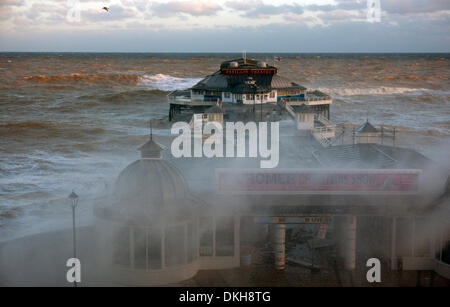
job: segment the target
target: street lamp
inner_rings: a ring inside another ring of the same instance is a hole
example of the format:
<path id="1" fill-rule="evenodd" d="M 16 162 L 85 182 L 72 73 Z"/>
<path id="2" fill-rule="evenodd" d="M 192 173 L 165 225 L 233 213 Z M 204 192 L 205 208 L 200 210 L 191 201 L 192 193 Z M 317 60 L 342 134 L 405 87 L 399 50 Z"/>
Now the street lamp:
<path id="1" fill-rule="evenodd" d="M 73 257 L 76 258 L 76 241 L 75 222 L 75 209 L 78 203 L 78 196 L 73 190 L 72 192 L 69 196 L 69 200 L 71 201 L 72 212 L 73 230 Z M 74 287 L 77 287 L 77 284 L 75 280 L 74 283 Z"/>

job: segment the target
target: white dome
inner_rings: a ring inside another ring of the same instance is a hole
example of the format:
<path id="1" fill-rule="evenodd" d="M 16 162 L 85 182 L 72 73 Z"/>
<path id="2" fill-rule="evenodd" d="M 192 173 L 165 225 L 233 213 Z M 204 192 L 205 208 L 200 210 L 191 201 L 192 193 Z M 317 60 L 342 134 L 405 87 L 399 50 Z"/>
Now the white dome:
<path id="1" fill-rule="evenodd" d="M 262 68 L 266 68 L 267 66 L 266 62 L 260 61 L 257 62 L 257 67 Z"/>
<path id="2" fill-rule="evenodd" d="M 177 168 L 167 161 L 160 159 L 142 159 L 134 162 L 124 169 L 120 174 L 116 182 L 115 191 L 117 198 L 118 206 L 125 207 L 129 210 L 133 209 L 149 211 L 156 209 L 160 209 L 167 205 L 178 204 L 182 204 L 187 196 L 187 190 L 185 180 L 183 176 Z"/>

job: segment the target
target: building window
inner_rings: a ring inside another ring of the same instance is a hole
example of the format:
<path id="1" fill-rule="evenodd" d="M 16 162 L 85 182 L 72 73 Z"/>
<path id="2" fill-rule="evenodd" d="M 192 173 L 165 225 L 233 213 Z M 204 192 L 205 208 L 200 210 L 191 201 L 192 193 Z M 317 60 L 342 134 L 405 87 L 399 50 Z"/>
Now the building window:
<path id="1" fill-rule="evenodd" d="M 264 95 L 264 100 L 267 100 L 268 99 L 268 95 Z"/>
<path id="2" fill-rule="evenodd" d="M 414 256 L 422 257 L 429 256 L 431 249 L 431 244 L 426 227 L 426 222 L 424 218 L 416 218 L 415 225 L 415 241 L 414 248 L 415 246 Z"/>
<path id="3" fill-rule="evenodd" d="M 184 263 L 184 225 L 172 227 L 166 229 L 165 242 L 165 260 L 166 266 L 170 266 L 179 265 Z"/>
<path id="4" fill-rule="evenodd" d="M 216 251 L 215 256 L 234 256 L 234 217 L 224 217 L 216 218 Z"/>
<path id="5" fill-rule="evenodd" d="M 128 227 L 121 227 L 123 228 L 119 228 L 117 233 L 115 237 L 116 237 L 113 258 L 113 263 L 116 264 L 125 266 L 129 266 L 131 265 L 130 260 L 130 228 Z"/>
<path id="6" fill-rule="evenodd" d="M 152 269 L 161 269 L 161 265 L 162 261 L 161 256 L 162 255 L 161 244 L 162 233 L 161 230 L 153 230 L 151 229 L 148 235 L 148 260 L 149 268 Z"/>
<path id="7" fill-rule="evenodd" d="M 411 218 L 398 218 L 396 224 L 397 244 L 396 249 L 398 257 L 408 256 L 412 256 L 412 252 L 413 236 L 411 235 L 413 231 L 412 222 Z"/>
<path id="8" fill-rule="evenodd" d="M 271 92 L 270 94 L 270 98 L 275 98 L 275 92 Z"/>
<path id="9" fill-rule="evenodd" d="M 144 228 L 137 227 L 133 229 L 134 233 L 133 242 L 134 240 L 134 268 L 139 269 L 147 269 L 147 238 L 146 229 Z"/>
<path id="10" fill-rule="evenodd" d="M 187 230 L 188 231 L 187 236 L 188 242 L 187 249 L 188 247 L 187 256 L 187 262 L 191 262 L 197 258 L 197 249 L 198 251 L 197 245 L 197 241 L 196 230 L 193 223 L 188 223 Z"/>
<path id="11" fill-rule="evenodd" d="M 229 92 L 225 92 L 224 94 L 224 98 L 230 98 L 230 93 Z"/>
<path id="12" fill-rule="evenodd" d="M 212 217 L 201 217 L 200 220 L 200 228 L 199 230 L 201 235 L 200 238 L 200 256 L 212 256 L 213 254 L 213 222 Z"/>

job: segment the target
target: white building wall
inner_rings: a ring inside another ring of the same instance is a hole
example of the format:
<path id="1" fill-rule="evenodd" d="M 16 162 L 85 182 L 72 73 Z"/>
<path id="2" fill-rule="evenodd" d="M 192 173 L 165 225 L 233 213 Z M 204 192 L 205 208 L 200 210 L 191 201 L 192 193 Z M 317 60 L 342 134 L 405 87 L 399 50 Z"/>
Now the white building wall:
<path id="1" fill-rule="evenodd" d="M 273 97 L 271 97 L 271 93 L 268 93 L 255 95 L 255 99 L 253 99 L 249 98 L 250 94 L 242 95 L 246 97 L 244 98 L 243 96 L 243 103 L 246 104 L 252 104 L 271 103 L 276 103 L 277 101 L 277 95 L 276 91 L 273 91 Z M 259 99 L 258 96 L 258 95 L 259 95 Z"/>
<path id="2" fill-rule="evenodd" d="M 233 96 L 231 92 L 222 92 L 222 101 L 225 102 L 233 102 Z M 228 97 L 226 97 L 226 94 L 228 94 Z"/>
<path id="3" fill-rule="evenodd" d="M 202 94 L 194 94 L 194 93 L 191 89 L 191 100 L 199 100 L 203 101 L 204 99 L 204 95 Z"/>

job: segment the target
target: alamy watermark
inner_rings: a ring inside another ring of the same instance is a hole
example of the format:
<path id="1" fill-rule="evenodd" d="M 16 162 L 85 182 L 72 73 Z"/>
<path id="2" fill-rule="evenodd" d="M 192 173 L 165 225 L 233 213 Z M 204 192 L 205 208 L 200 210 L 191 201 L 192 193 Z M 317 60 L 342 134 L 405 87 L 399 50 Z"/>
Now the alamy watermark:
<path id="1" fill-rule="evenodd" d="M 366 278 L 369 283 L 377 282 L 381 282 L 381 264 L 379 259 L 375 258 L 371 258 L 367 260 L 366 265 L 366 266 L 370 268 L 366 274 Z"/>
<path id="2" fill-rule="evenodd" d="M 372 23 L 375 22 L 381 22 L 381 7 L 380 0 L 367 0 L 367 21 Z"/>
<path id="3" fill-rule="evenodd" d="M 67 0 L 67 5 L 69 8 L 69 9 L 66 16 L 67 21 L 72 23 L 73 22 L 80 22 L 81 20 L 81 8 L 80 1 L 78 0 Z"/>
<path id="4" fill-rule="evenodd" d="M 66 274 L 66 278 L 67 282 L 72 283 L 77 283 L 81 282 L 81 263 L 79 259 L 77 258 L 69 258 L 66 263 L 66 266 L 70 268 L 67 272 Z"/>
<path id="5" fill-rule="evenodd" d="M 173 124 L 170 132 L 174 135 L 179 135 L 172 141 L 171 148 L 171 152 L 173 156 L 177 158 L 184 157 L 195 157 L 220 158 L 224 157 L 231 158 L 237 157 L 262 158 L 260 162 L 260 168 L 273 168 L 277 166 L 279 162 L 279 122 L 259 122 L 259 124 L 252 122 L 225 122 L 225 129 L 220 122 L 209 122 L 203 125 L 191 127 L 187 122 L 178 122 Z M 270 134 L 268 131 L 270 123 Z M 224 139 L 226 140 L 224 149 Z"/>

